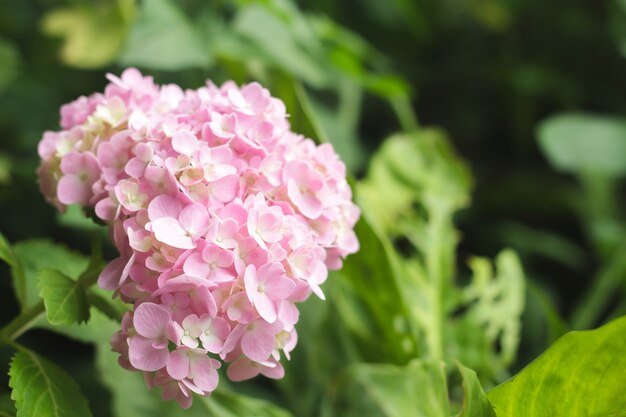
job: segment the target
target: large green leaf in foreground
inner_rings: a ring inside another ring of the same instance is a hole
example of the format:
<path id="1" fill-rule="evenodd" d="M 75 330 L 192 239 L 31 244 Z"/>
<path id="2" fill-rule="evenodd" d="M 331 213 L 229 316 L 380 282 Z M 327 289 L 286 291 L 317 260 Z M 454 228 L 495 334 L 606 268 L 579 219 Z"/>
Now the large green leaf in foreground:
<path id="1" fill-rule="evenodd" d="M 541 356 L 509 381 L 493 389 L 488 396 L 499 417 L 541 417 L 624 416 L 626 408 L 626 395 L 624 395 L 624 385 L 626 381 L 626 317 L 622 317 L 596 330 L 571 332 L 561 338 Z"/>
<path id="2" fill-rule="evenodd" d="M 91 417 L 91 413 L 86 400 L 75 381 L 64 371 L 56 365 L 28 350 L 23 350 L 16 354 L 11 364 L 10 373 L 10 385 L 13 389 L 12 397 L 16 404 L 18 417 Z"/>

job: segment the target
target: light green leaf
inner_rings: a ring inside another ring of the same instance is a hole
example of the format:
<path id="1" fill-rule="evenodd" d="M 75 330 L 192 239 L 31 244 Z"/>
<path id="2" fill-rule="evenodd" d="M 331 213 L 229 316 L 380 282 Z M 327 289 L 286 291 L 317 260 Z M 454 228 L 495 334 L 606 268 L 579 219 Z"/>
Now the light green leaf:
<path id="1" fill-rule="evenodd" d="M 572 113 L 554 116 L 541 123 L 538 129 L 538 135 L 539 143 L 544 154 L 554 168 L 563 172 L 574 173 L 582 173 L 586 172 L 601 174 L 612 177 L 622 176 L 626 174 L 626 118 L 598 116 Z"/>
<path id="2" fill-rule="evenodd" d="M 97 68 L 102 67 L 112 62 L 117 55 L 126 36 L 127 26 L 134 10 L 134 0 L 118 0 L 114 2 L 101 2 L 97 4 L 84 4 L 77 6 L 57 9 L 46 14 L 42 22 L 43 31 L 50 36 L 65 38 L 61 52 L 61 58 L 66 64 L 81 68 Z"/>
<path id="3" fill-rule="evenodd" d="M 12 389 L 12 398 L 15 402 L 18 412 L 16 417 L 91 417 L 91 413 L 86 400 L 76 382 L 63 370 L 56 365 L 32 352 L 27 350 L 22 350 L 14 356 L 9 373 L 10 377 L 9 383 Z"/>
<path id="4" fill-rule="evenodd" d="M 60 225 L 83 230 L 91 230 L 104 232 L 105 228 L 98 224 L 85 215 L 79 204 L 72 204 L 74 205 L 69 205 L 64 213 L 57 213 L 57 220 Z"/>
<path id="5" fill-rule="evenodd" d="M 242 8 L 237 15 L 233 24 L 234 31 L 256 47 L 264 59 L 273 66 L 284 70 L 296 77 L 316 87 L 321 87 L 329 83 L 327 69 L 323 65 L 324 61 L 319 53 L 321 47 L 314 36 L 307 35 L 305 22 L 297 16 L 292 16 L 288 19 L 284 19 L 277 13 L 273 13 L 270 9 L 259 4 L 253 3 Z"/>
<path id="6" fill-rule="evenodd" d="M 407 417 L 450 417 L 449 397 L 443 363 L 439 361 L 416 359 L 403 366 L 396 366 L 381 364 L 359 364 L 348 367 L 342 374 L 336 384 L 331 387 L 331 395 L 334 415 L 345 417 Z M 495 416 L 474 373 L 466 368 L 460 367 L 464 383 L 465 396 L 463 409 L 458 417 Z"/>
<path id="7" fill-rule="evenodd" d="M 194 25 L 184 14 L 174 1 L 166 0 L 150 0 L 143 2 L 138 19 L 132 28 L 120 60 L 123 65 L 136 65 L 152 69 L 169 70 L 178 70 L 190 68 L 208 68 L 213 62 L 211 47 Z"/>
<path id="8" fill-rule="evenodd" d="M 206 408 L 211 415 L 223 417 L 238 417 L 242 416 L 251 417 L 294 417 L 291 413 L 267 401 L 236 393 L 219 387 L 210 397 L 199 398 L 204 404 Z"/>
<path id="9" fill-rule="evenodd" d="M 464 397 L 462 409 L 455 417 L 497 417 L 478 379 L 476 372 L 460 364 L 456 364 L 462 376 Z"/>
<path id="10" fill-rule="evenodd" d="M 25 241 L 19 242 L 14 245 L 14 252 L 22 267 L 24 275 L 25 287 L 25 295 L 23 308 L 36 304 L 39 300 L 39 290 L 37 286 L 38 275 L 41 270 L 47 268 L 53 268 L 74 279 L 78 278 L 88 265 L 88 259 L 83 255 L 77 252 L 70 250 L 64 246 L 48 240 L 39 239 Z M 17 272 L 13 271 L 14 280 Z"/>
<path id="11" fill-rule="evenodd" d="M 89 305 L 85 289 L 80 281 L 73 280 L 66 275 L 54 269 L 42 269 L 39 274 L 39 282 L 40 294 L 43 299 L 47 313 L 48 321 L 54 325 L 71 324 L 85 322 L 89 320 Z"/>
<path id="12" fill-rule="evenodd" d="M 622 416 L 626 407 L 626 397 L 623 390 L 626 365 L 626 337 L 626 317 L 622 317 L 596 330 L 570 332 L 561 338 L 541 356 L 511 379 L 488 393 L 488 397 L 499 417 L 555 417 Z"/>
<path id="13" fill-rule="evenodd" d="M 15 417 L 16 411 L 14 403 L 11 399 L 9 394 L 0 395 L 0 417 Z"/>
<path id="14" fill-rule="evenodd" d="M 496 273 L 489 259 L 475 257 L 470 260 L 470 267 L 474 273 L 470 285 L 463 290 L 461 303 L 456 308 L 465 308 L 464 314 L 454 321 L 449 328 L 451 335 L 451 342 L 448 350 L 452 356 L 480 371 L 483 380 L 500 381 L 508 376 L 507 369 L 515 359 L 521 331 L 521 317 L 525 303 L 525 292 L 524 275 L 518 256 L 511 249 L 500 252 L 495 261 Z M 500 346 L 497 351 L 494 346 Z"/>

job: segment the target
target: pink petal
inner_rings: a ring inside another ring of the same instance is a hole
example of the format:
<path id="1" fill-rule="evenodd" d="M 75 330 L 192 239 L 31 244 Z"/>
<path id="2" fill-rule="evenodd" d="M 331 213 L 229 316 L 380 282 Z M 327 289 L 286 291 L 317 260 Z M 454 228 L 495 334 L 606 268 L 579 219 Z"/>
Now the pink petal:
<path id="1" fill-rule="evenodd" d="M 209 184 L 209 190 L 213 198 L 221 202 L 227 203 L 234 199 L 237 194 L 239 190 L 239 177 L 236 175 L 228 175 L 217 180 Z"/>
<path id="2" fill-rule="evenodd" d="M 186 231 L 184 230 L 176 219 L 169 217 L 162 217 L 152 221 L 152 229 L 155 234 L 155 238 L 159 241 L 173 247 L 184 249 L 192 249 L 196 247 L 196 245 L 191 237 L 188 236 Z"/>
<path id="3" fill-rule="evenodd" d="M 210 358 L 204 354 L 196 354 L 191 361 L 191 376 L 195 384 L 201 389 L 206 392 L 213 392 L 217 387 L 219 378 L 216 369 L 219 368 L 219 362 Z"/>
<path id="4" fill-rule="evenodd" d="M 253 303 L 258 312 L 263 319 L 269 323 L 275 323 L 277 316 L 277 312 L 275 302 L 271 300 L 267 293 L 257 293 L 254 297 Z"/>
<path id="5" fill-rule="evenodd" d="M 159 195 L 153 199 L 150 203 L 148 207 L 148 211 L 149 219 L 153 221 L 159 218 L 166 217 L 177 218 L 181 210 L 181 205 L 179 201 L 175 198 L 169 195 Z"/>
<path id="6" fill-rule="evenodd" d="M 71 175 L 65 175 L 59 180 L 57 191 L 57 196 L 60 202 L 67 205 L 77 203 L 83 205 L 87 205 L 92 195 L 91 184 L 81 180 L 78 176 L 69 174 Z"/>
<path id="7" fill-rule="evenodd" d="M 189 256 L 185 262 L 183 268 L 183 270 L 187 276 L 188 275 L 200 278 L 207 278 L 211 270 L 207 262 L 203 258 L 201 254 L 196 252 Z"/>
<path id="8" fill-rule="evenodd" d="M 161 338 L 164 334 L 167 326 L 171 320 L 171 316 L 169 311 L 159 305 L 152 303 L 143 303 L 137 307 L 134 314 L 133 323 L 134 327 L 138 334 L 146 338 L 153 339 Z"/>
<path id="9" fill-rule="evenodd" d="M 265 333 L 256 329 L 251 331 L 249 330 L 245 332 L 241 339 L 241 348 L 243 353 L 253 361 L 260 362 L 267 360 L 271 354 L 275 344 L 275 337 L 270 333 Z M 261 324 L 258 321 L 253 323 L 257 326 Z"/>
<path id="10" fill-rule="evenodd" d="M 151 372 L 152 371 L 156 371 L 164 367 L 168 360 L 168 353 L 167 349 L 154 349 L 151 340 L 140 336 L 136 336 L 129 339 L 129 360 L 132 366 L 140 370 Z"/>
<path id="11" fill-rule="evenodd" d="M 116 289 L 118 286 L 120 278 L 125 267 L 128 261 L 122 257 L 119 257 L 109 263 L 102 271 L 98 279 L 98 285 L 103 289 L 111 291 Z"/>
<path id="12" fill-rule="evenodd" d="M 276 276 L 269 279 L 265 284 L 266 291 L 269 297 L 275 300 L 282 300 L 287 298 L 294 291 L 296 286 L 294 281 L 286 277 L 282 276 Z"/>
<path id="13" fill-rule="evenodd" d="M 206 208 L 199 204 L 192 204 L 185 207 L 180 213 L 178 218 L 181 226 L 186 231 L 194 235 L 204 234 L 208 228 L 210 220 L 210 217 Z"/>
<path id="14" fill-rule="evenodd" d="M 190 360 L 188 354 L 189 350 L 185 348 L 178 348 L 170 353 L 167 359 L 167 371 L 169 375 L 173 378 L 177 380 L 181 380 L 188 377 L 190 372 Z"/>
<path id="15" fill-rule="evenodd" d="M 252 378 L 258 375 L 261 371 L 261 365 L 252 362 L 246 358 L 239 358 L 231 364 L 227 370 L 227 375 L 232 381 L 237 382 L 247 380 Z"/>
<path id="16" fill-rule="evenodd" d="M 179 153 L 189 156 L 193 153 L 198 149 L 199 145 L 197 138 L 191 132 L 182 130 L 175 133 L 172 139 L 172 148 Z"/>

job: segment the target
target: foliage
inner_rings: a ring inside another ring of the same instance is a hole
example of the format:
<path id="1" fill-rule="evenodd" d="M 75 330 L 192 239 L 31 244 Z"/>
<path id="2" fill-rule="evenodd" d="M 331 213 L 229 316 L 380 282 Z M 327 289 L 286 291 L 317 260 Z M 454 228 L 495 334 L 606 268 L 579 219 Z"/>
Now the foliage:
<path id="1" fill-rule="evenodd" d="M 196 415 L 335 416 L 455 415 L 460 416 L 622 415 L 624 319 L 617 319 L 596 330 L 563 334 L 569 329 L 588 329 L 626 314 L 626 250 L 623 188 L 626 156 L 624 52 L 625 2 L 513 1 L 299 1 L 100 0 L 61 0 L 0 3 L 0 229 L 1 289 L 0 368 L 0 416 L 114 416 L 123 417 Z M 91 284 L 103 262 L 116 256 L 110 246 L 88 250 L 90 233 L 105 235 L 101 227 L 85 221 L 75 206 L 59 217 L 43 203 L 35 183 L 36 145 L 44 130 L 57 128 L 60 104 L 102 88 L 102 73 L 134 64 L 160 81 L 196 88 L 208 78 L 217 82 L 259 80 L 286 103 L 293 130 L 334 146 L 352 173 L 356 200 L 364 214 L 356 229 L 362 249 L 323 285 L 328 301 L 312 299 L 303 304 L 298 330 L 300 340 L 281 382 L 261 380 L 221 387 L 212 397 L 184 412 L 145 389 L 143 379 L 120 368 L 108 342 L 126 308 Z M 32 409 L 36 395 L 42 395 L 38 413 Z M 421 127 L 419 120 L 443 128 Z"/>

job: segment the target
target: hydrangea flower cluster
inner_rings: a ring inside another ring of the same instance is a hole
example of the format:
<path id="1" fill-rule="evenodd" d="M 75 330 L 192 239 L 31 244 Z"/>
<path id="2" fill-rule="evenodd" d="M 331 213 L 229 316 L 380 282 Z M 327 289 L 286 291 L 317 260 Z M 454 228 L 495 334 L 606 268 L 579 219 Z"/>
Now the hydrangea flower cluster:
<path id="1" fill-rule="evenodd" d="M 111 237 L 121 255 L 104 269 L 97 283 L 134 307 L 123 318 L 122 329 L 111 338 L 112 349 L 120 354 L 119 363 L 129 370 L 144 372 L 148 387 L 162 387 L 163 399 L 175 399 L 184 408 L 191 406 L 193 392 L 206 396 L 216 389 L 220 364 L 228 363 L 227 376 L 235 382 L 259 375 L 279 379 L 285 374 L 279 358 L 288 356 L 296 344 L 297 304 L 313 293 L 324 299 L 320 285 L 326 280 L 329 269 L 340 269 L 344 257 L 359 250 L 353 229 L 360 212 L 352 202 L 344 165 L 329 144 L 319 145 L 291 131 L 284 104 L 256 82 L 240 87 L 230 81 L 218 87 L 210 82 L 197 90 L 183 90 L 175 85 L 158 85 L 132 67 L 119 76 L 110 75 L 104 93 L 83 97 L 61 108 L 61 132 L 45 132 L 38 149 L 42 162 L 39 170 L 40 186 L 47 199 L 61 210 L 72 203 L 84 206 L 109 225 Z"/>

